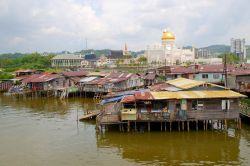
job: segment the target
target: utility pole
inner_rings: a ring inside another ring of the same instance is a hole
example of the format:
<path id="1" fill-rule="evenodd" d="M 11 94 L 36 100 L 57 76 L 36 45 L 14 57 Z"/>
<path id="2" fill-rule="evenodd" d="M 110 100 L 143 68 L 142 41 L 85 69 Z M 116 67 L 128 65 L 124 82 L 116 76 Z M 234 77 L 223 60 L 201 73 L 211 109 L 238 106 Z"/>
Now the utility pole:
<path id="1" fill-rule="evenodd" d="M 228 84 L 227 83 L 227 55 L 225 52 L 224 57 L 224 74 L 225 76 L 224 85 L 226 88 Z"/>

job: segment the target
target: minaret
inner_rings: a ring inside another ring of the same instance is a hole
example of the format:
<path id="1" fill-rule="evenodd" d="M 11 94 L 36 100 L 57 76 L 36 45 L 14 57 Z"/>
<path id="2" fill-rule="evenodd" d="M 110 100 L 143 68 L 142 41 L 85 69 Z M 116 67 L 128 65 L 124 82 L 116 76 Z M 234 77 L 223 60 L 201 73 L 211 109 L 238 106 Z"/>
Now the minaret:
<path id="1" fill-rule="evenodd" d="M 127 56 L 128 55 L 128 51 L 127 44 L 125 42 L 123 53 L 124 56 Z"/>

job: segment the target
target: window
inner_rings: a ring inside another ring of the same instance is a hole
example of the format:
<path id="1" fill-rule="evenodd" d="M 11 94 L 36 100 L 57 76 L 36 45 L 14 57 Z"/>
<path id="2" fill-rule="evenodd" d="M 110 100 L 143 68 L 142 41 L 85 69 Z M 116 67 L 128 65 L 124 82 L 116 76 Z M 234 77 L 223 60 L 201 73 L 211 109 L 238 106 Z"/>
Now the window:
<path id="1" fill-rule="evenodd" d="M 202 74 L 202 78 L 204 79 L 208 79 L 208 74 Z"/>
<path id="2" fill-rule="evenodd" d="M 230 100 L 222 100 L 221 106 L 223 111 L 226 111 L 230 109 Z"/>
<path id="3" fill-rule="evenodd" d="M 202 100 L 193 100 L 192 103 L 192 110 L 198 111 L 196 110 L 201 111 L 203 110 L 203 108 L 204 104 Z"/>
<path id="4" fill-rule="evenodd" d="M 213 74 L 213 79 L 219 79 L 219 74 L 217 73 L 215 74 Z"/>

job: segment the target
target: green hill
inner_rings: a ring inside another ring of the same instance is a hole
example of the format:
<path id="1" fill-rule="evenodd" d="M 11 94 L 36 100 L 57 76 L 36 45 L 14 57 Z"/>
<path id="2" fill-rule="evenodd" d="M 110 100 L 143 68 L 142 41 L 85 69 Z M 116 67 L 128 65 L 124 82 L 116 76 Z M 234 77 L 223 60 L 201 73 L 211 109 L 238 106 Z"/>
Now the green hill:
<path id="1" fill-rule="evenodd" d="M 226 45 L 210 45 L 212 46 L 204 47 L 202 48 L 207 49 L 211 51 L 211 53 L 218 55 L 219 55 L 226 52 L 230 52 L 230 46 Z"/>

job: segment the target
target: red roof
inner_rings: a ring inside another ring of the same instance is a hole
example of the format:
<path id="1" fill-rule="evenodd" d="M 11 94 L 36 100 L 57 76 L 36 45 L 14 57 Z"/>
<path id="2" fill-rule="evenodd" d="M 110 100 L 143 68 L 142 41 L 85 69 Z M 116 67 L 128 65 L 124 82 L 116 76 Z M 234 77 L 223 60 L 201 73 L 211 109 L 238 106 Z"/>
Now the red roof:
<path id="1" fill-rule="evenodd" d="M 154 73 L 150 73 L 145 76 L 144 77 L 145 80 L 154 80 L 156 78 L 156 74 Z"/>
<path id="2" fill-rule="evenodd" d="M 41 75 L 30 80 L 29 82 L 34 82 L 32 83 L 39 82 L 47 82 L 55 79 L 60 77 L 60 75 L 58 74 L 41 74 Z"/>
<path id="3" fill-rule="evenodd" d="M 29 75 L 25 75 L 23 76 L 18 76 L 14 78 L 18 80 L 23 80 L 31 76 Z"/>
<path id="4" fill-rule="evenodd" d="M 150 92 L 136 92 L 134 95 L 136 100 L 152 100 L 153 98 L 153 97 Z"/>
<path id="5" fill-rule="evenodd" d="M 198 66 L 198 70 L 196 70 L 200 73 L 223 73 L 224 71 L 224 65 L 222 64 L 218 64 L 220 65 L 202 65 Z M 228 64 L 227 67 L 227 71 L 234 71 L 236 69 L 236 65 L 230 64 Z"/>
<path id="6" fill-rule="evenodd" d="M 164 89 L 170 86 L 170 85 L 165 82 L 163 83 L 161 83 L 150 86 L 150 90 L 157 91 L 163 90 Z"/>
<path id="7" fill-rule="evenodd" d="M 171 67 L 171 74 L 186 74 L 195 73 L 195 70 L 194 66 L 185 67 L 183 66 L 173 66 L 175 67 Z"/>
<path id="8" fill-rule="evenodd" d="M 28 76 L 22 80 L 22 83 L 26 84 L 30 82 L 34 79 L 39 77 L 43 75 L 41 74 L 35 74 Z"/>
<path id="9" fill-rule="evenodd" d="M 136 100 L 134 95 L 130 95 L 128 96 L 124 96 L 122 100 L 119 102 L 126 103 L 135 102 L 135 100 Z"/>
<path id="10" fill-rule="evenodd" d="M 70 77 L 80 77 L 85 76 L 90 72 L 86 71 L 72 71 L 68 72 L 62 72 L 63 75 Z"/>
<path id="11" fill-rule="evenodd" d="M 236 70 L 229 73 L 229 74 L 236 75 L 250 75 L 250 69 L 238 69 L 240 70 Z"/>

